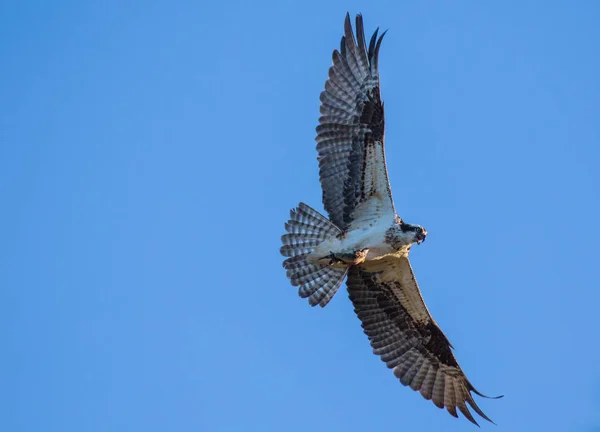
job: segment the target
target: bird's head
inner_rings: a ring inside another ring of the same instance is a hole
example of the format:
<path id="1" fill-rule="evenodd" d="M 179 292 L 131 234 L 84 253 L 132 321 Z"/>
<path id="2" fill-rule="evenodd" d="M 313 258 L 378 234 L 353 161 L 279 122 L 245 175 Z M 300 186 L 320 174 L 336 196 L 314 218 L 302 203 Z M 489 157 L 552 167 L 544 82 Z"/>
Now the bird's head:
<path id="1" fill-rule="evenodd" d="M 402 231 L 406 234 L 412 234 L 413 238 L 412 242 L 415 243 L 420 244 L 426 240 L 427 232 L 422 226 L 418 225 L 407 224 L 403 223 L 401 226 Z"/>
<path id="2" fill-rule="evenodd" d="M 421 226 L 416 226 L 415 231 L 415 241 L 419 244 L 425 241 L 427 235 L 427 231 Z"/>

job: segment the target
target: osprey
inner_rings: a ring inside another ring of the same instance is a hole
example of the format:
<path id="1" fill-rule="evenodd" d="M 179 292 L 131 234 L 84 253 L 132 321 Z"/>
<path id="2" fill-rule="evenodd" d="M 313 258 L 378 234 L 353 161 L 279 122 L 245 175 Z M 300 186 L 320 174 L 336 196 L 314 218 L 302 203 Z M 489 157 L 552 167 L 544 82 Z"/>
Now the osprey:
<path id="1" fill-rule="evenodd" d="M 299 296 L 308 299 L 310 305 L 326 306 L 346 277 L 349 296 L 375 354 L 380 356 L 402 384 L 420 392 L 422 396 L 457 417 L 457 408 L 469 420 L 477 425 L 466 404 L 484 419 L 491 421 L 476 404 L 470 392 L 486 397 L 474 388 L 455 359 L 450 342 L 431 316 L 423 300 L 408 258 L 411 245 L 425 241 L 428 232 L 421 226 L 406 223 L 396 214 L 388 178 L 384 148 L 384 106 L 380 96 L 378 55 L 385 32 L 379 37 L 376 29 L 367 47 L 361 14 L 356 17 L 356 39 L 347 13 L 340 49 L 333 52 L 333 64 L 321 96 L 320 116 L 316 140 L 324 206 L 329 215 L 329 219 L 302 202 L 291 211 L 280 251 L 286 258 L 283 265 L 293 286 L 299 286 Z"/>

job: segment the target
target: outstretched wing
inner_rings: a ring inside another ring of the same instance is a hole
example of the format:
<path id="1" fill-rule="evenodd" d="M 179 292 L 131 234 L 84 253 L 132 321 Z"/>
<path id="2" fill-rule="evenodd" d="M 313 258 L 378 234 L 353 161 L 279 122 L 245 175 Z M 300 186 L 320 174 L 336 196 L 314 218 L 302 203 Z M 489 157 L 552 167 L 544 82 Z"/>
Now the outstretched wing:
<path id="1" fill-rule="evenodd" d="M 390 257 L 371 263 L 368 268 L 357 266 L 351 268 L 348 276 L 347 285 L 351 301 L 374 350 L 403 384 L 421 393 L 424 398 L 432 401 L 437 407 L 444 408 L 453 416 L 458 418 L 456 407 L 473 423 L 477 424 L 467 407 L 467 403 L 482 417 L 491 422 L 474 401 L 471 392 L 486 397 L 477 391 L 469 381 L 457 362 L 451 350 L 451 344 L 431 316 L 423 300 L 411 267 L 407 257 Z"/>
<path id="2" fill-rule="evenodd" d="M 333 223 L 345 230 L 356 218 L 365 220 L 388 215 L 392 222 L 395 212 L 386 167 L 384 149 L 384 110 L 380 95 L 378 63 L 378 55 L 384 33 L 377 39 L 378 30 L 374 33 L 367 48 L 361 14 L 356 17 L 356 41 L 353 32 L 348 13 L 345 22 L 345 34 L 342 38 L 340 49 L 333 52 L 333 64 L 329 71 L 329 77 L 321 94 L 320 119 L 316 138 L 324 205 Z"/>

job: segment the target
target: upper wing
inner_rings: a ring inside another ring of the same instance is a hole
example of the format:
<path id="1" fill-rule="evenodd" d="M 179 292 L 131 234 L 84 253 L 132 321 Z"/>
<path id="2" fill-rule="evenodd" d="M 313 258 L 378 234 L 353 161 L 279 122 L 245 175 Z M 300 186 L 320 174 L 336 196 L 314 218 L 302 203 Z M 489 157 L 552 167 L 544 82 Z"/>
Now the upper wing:
<path id="1" fill-rule="evenodd" d="M 491 422 L 474 401 L 471 392 L 484 396 L 473 387 L 458 364 L 451 350 L 451 344 L 431 316 L 425 305 L 407 257 L 390 257 L 371 264 L 368 270 L 360 266 L 355 266 L 350 269 L 347 282 L 348 290 L 356 312 L 369 339 L 375 354 L 380 356 L 401 383 L 419 391 L 425 399 L 431 399 L 434 404 L 441 408 L 445 407 L 452 416 L 457 417 L 456 407 L 460 410 L 467 419 L 477 424 L 467 407 L 466 402 L 482 417 Z"/>
<path id="2" fill-rule="evenodd" d="M 341 41 L 340 51 L 333 51 L 333 64 L 329 71 L 329 77 L 321 94 L 320 119 L 316 138 L 324 205 L 332 221 L 344 230 L 357 218 L 367 219 L 388 214 L 392 221 L 395 214 L 387 173 L 384 150 L 384 109 L 380 96 L 378 62 L 378 54 L 385 31 L 378 39 L 376 29 L 367 48 L 361 15 L 356 16 L 356 42 L 348 13 L 345 22 L 345 34 Z"/>

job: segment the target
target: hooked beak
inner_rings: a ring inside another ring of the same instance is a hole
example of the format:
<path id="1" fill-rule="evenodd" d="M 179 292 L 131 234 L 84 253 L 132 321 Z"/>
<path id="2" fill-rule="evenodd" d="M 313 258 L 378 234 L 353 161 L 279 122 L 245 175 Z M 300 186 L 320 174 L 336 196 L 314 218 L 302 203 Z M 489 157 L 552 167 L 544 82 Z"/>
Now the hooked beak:
<path id="1" fill-rule="evenodd" d="M 427 234 L 428 233 L 424 230 L 423 229 L 422 233 L 418 233 L 416 237 L 417 243 L 419 245 L 423 242 L 425 241 Z"/>

